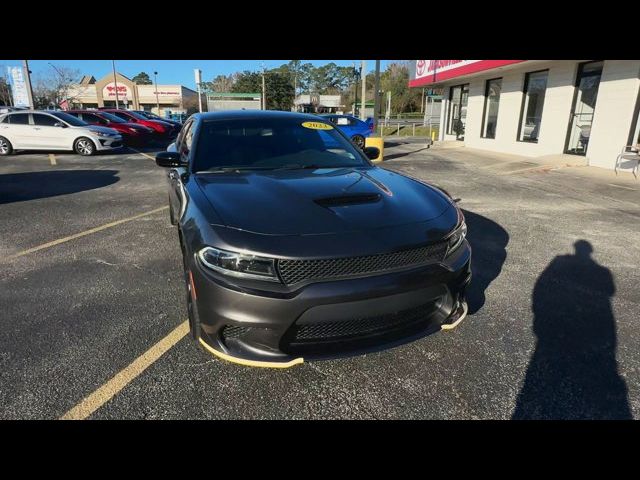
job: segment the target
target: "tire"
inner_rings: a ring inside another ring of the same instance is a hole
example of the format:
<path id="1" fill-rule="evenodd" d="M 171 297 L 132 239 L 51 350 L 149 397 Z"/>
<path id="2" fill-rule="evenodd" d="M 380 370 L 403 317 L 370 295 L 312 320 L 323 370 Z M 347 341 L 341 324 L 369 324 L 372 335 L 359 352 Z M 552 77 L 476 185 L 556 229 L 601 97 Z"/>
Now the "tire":
<path id="1" fill-rule="evenodd" d="M 11 155 L 13 152 L 13 148 L 9 140 L 4 137 L 0 136 L 0 155 L 6 156 L 7 155 Z"/>
<path id="2" fill-rule="evenodd" d="M 92 140 L 86 137 L 81 137 L 76 139 L 74 143 L 74 151 L 78 154 L 84 156 L 89 156 L 94 155 L 96 151 L 96 147 Z"/>
<path id="3" fill-rule="evenodd" d="M 175 226 L 179 223 L 178 222 L 176 218 L 172 203 L 171 202 L 169 198 L 169 210 L 170 224 L 174 226 Z"/>
<path id="4" fill-rule="evenodd" d="M 191 293 L 191 282 L 190 280 L 188 263 L 186 257 L 184 248 L 182 245 L 182 239 L 180 235 L 183 259 L 183 266 L 187 300 L 188 318 L 191 336 L 194 340 L 198 341 L 200 337 L 200 322 L 196 303 L 193 301 Z"/>
<path id="5" fill-rule="evenodd" d="M 352 135 L 351 139 L 359 148 L 363 150 L 365 147 L 365 138 L 361 135 L 357 134 L 353 136 Z"/>

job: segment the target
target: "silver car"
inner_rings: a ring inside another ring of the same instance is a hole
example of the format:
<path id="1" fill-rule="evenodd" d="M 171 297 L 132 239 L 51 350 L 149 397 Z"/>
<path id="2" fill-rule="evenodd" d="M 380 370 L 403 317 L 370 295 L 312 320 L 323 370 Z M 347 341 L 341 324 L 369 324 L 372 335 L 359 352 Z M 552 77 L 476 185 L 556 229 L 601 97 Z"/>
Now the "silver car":
<path id="1" fill-rule="evenodd" d="M 0 116 L 0 155 L 9 155 L 16 150 L 73 151 L 84 156 L 92 155 L 99 151 L 110 150 L 121 148 L 123 144 L 122 137 L 116 130 L 104 127 L 91 125 L 62 111 L 46 111 L 25 110 L 11 112 Z"/>

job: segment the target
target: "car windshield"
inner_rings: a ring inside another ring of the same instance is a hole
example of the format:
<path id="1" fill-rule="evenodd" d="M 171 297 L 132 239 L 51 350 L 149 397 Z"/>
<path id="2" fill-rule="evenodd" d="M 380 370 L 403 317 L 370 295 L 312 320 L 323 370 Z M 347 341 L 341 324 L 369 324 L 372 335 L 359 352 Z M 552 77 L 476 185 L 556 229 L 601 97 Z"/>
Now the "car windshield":
<path id="1" fill-rule="evenodd" d="M 145 117 L 151 119 L 160 119 L 162 118 L 157 115 L 149 112 L 136 112 Z"/>
<path id="2" fill-rule="evenodd" d="M 89 126 L 89 124 L 71 115 L 64 112 L 58 111 L 49 111 L 50 114 L 60 119 L 73 126 Z"/>
<path id="3" fill-rule="evenodd" d="M 139 119 L 140 120 L 148 120 L 146 117 L 136 112 L 132 111 L 127 111 L 127 114 L 129 114 L 135 118 Z"/>
<path id="4" fill-rule="evenodd" d="M 204 121 L 199 132 L 193 167 L 194 172 L 222 169 L 283 169 L 316 168 L 359 167 L 369 166 L 362 153 L 330 124 L 321 120 L 310 120 L 303 118 L 247 118 L 222 121 L 218 120 Z"/>
<path id="5" fill-rule="evenodd" d="M 100 116 L 114 123 L 127 123 L 126 121 L 114 115 L 107 112 L 102 112 L 101 111 Z"/>

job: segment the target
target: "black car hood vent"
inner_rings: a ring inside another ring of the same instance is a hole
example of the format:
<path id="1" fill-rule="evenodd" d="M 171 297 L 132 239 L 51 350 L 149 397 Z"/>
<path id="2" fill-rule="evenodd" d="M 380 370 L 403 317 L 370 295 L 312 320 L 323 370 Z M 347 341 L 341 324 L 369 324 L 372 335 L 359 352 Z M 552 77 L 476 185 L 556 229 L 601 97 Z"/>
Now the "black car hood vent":
<path id="1" fill-rule="evenodd" d="M 358 204 L 371 203 L 379 201 L 381 197 L 380 194 L 374 193 L 376 194 L 368 194 L 352 195 L 328 197 L 313 200 L 315 203 L 321 206 L 330 208 L 331 207 L 345 206 Z"/>

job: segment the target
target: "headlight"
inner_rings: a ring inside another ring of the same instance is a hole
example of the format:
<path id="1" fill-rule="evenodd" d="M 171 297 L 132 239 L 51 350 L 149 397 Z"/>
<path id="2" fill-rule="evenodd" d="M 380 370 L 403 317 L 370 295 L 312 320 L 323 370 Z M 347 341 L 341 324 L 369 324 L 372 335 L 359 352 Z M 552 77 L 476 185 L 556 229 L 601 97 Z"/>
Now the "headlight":
<path id="1" fill-rule="evenodd" d="M 447 256 L 453 253 L 463 242 L 466 236 L 467 231 L 467 227 L 465 221 L 463 220 L 454 231 L 448 238 Z"/>
<path id="2" fill-rule="evenodd" d="M 276 272 L 274 259 L 272 259 L 222 250 L 211 247 L 206 247 L 198 252 L 198 256 L 201 262 L 207 267 L 220 273 L 236 277 L 272 281 L 279 282 Z"/>
<path id="3" fill-rule="evenodd" d="M 111 137 L 112 135 L 113 134 L 107 133 L 100 131 L 91 130 L 92 133 L 100 137 Z"/>

